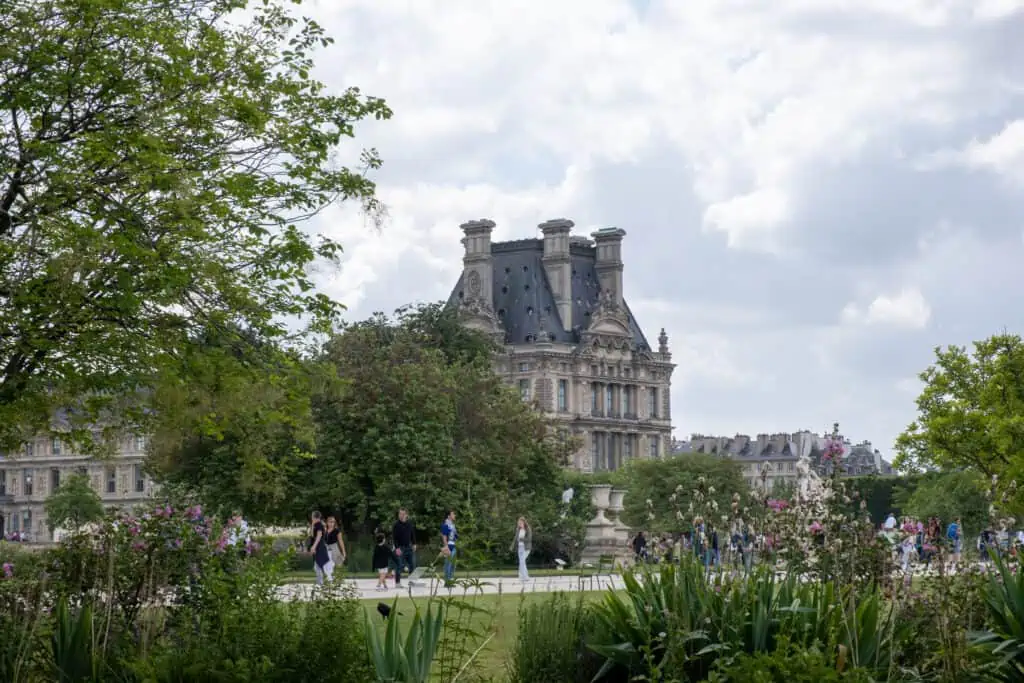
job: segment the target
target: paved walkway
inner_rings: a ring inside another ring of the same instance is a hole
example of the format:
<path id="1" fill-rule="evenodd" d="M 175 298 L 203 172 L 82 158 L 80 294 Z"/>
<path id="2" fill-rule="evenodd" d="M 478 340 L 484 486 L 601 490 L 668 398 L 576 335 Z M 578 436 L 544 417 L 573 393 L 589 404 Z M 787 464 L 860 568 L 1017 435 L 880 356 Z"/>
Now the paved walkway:
<path id="1" fill-rule="evenodd" d="M 390 580 L 387 591 L 376 591 L 376 579 L 351 579 L 343 581 L 343 585 L 353 587 L 360 599 L 377 599 L 389 601 L 397 597 L 427 597 L 434 594 L 458 596 L 480 594 L 508 594 L 597 591 L 609 588 L 622 589 L 624 585 L 621 576 L 580 577 L 575 575 L 563 576 L 554 575 L 528 579 L 525 583 L 517 578 L 503 577 L 466 578 L 472 583 L 459 583 L 449 589 L 440 581 L 423 579 L 411 586 L 406 582 L 397 590 Z M 279 590 L 282 599 L 309 600 L 316 587 L 312 584 L 295 583 L 283 585 Z"/>

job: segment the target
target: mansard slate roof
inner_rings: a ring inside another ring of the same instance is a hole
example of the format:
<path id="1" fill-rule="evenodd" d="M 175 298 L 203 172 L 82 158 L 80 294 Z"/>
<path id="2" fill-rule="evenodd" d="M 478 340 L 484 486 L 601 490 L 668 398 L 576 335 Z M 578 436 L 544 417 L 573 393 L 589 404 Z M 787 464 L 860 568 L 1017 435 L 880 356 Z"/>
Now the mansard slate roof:
<path id="1" fill-rule="evenodd" d="M 543 239 L 524 239 L 513 241 L 491 243 L 493 262 L 493 308 L 506 333 L 505 343 L 520 344 L 546 340 L 565 343 L 579 343 L 581 334 L 590 324 L 592 312 L 597 309 L 600 290 L 595 270 L 596 250 L 594 246 L 574 241 L 570 243 L 570 251 L 572 299 L 572 329 L 566 329 L 561 320 L 543 264 Z M 633 341 L 638 350 L 650 351 L 651 347 L 627 304 L 625 308 Z M 448 305 L 457 305 L 463 295 L 463 273 L 448 300 Z"/>

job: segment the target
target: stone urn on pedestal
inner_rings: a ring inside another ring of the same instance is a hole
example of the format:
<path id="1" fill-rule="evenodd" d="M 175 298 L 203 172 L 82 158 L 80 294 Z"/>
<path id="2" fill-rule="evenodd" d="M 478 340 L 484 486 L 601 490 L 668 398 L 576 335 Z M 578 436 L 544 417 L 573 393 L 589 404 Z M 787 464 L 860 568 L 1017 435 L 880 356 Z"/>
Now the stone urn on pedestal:
<path id="1" fill-rule="evenodd" d="M 623 521 L 621 516 L 624 509 L 624 500 L 627 490 L 621 489 L 612 489 L 610 492 L 610 501 L 608 511 L 611 513 L 610 518 L 614 523 L 614 528 L 619 548 L 615 554 L 628 554 L 626 548 L 629 541 L 630 529 Z"/>
<path id="2" fill-rule="evenodd" d="M 621 509 L 622 495 L 612 498 L 615 493 L 623 494 L 626 492 L 613 492 L 610 485 L 589 485 L 592 505 L 596 508 L 596 513 L 593 519 L 587 523 L 583 551 L 581 555 L 581 563 L 596 564 L 602 555 L 611 555 L 620 556 L 625 541 L 619 541 L 618 523 L 608 518 L 606 513 L 610 511 L 615 516 Z M 617 505 L 613 508 L 612 502 L 617 500 Z"/>

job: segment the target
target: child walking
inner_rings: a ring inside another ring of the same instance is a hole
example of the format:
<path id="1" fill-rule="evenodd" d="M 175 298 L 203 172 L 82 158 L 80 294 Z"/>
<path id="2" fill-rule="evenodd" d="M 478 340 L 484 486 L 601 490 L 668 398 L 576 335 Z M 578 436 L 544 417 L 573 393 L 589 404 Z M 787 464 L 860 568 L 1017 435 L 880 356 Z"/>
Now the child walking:
<path id="1" fill-rule="evenodd" d="M 387 591 L 387 582 L 386 580 L 389 569 L 391 557 L 391 551 L 386 542 L 386 536 L 382 533 L 376 534 L 376 546 L 373 553 L 372 562 L 373 569 L 378 573 L 378 583 L 376 587 L 377 591 Z"/>

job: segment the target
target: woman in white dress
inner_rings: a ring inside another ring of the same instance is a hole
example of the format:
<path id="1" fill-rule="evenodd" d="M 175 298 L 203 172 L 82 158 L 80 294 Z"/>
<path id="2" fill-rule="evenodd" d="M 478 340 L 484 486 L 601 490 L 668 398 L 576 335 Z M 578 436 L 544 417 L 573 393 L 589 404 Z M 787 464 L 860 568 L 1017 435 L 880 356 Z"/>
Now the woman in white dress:
<path id="1" fill-rule="evenodd" d="M 529 577 L 526 564 L 526 561 L 532 549 L 532 531 L 524 516 L 520 516 L 518 519 L 514 537 L 510 550 L 518 556 L 518 573 L 520 581 L 527 581 Z"/>

